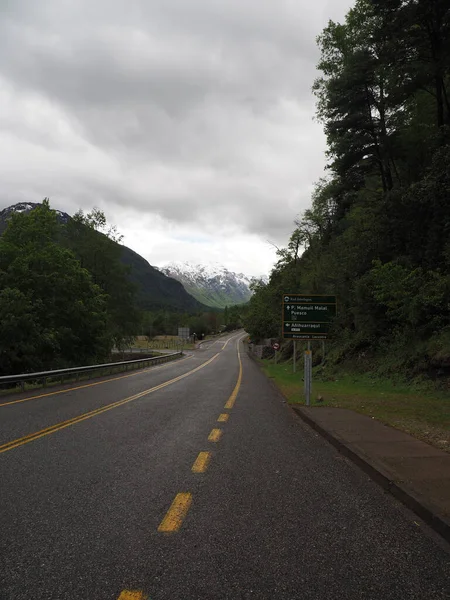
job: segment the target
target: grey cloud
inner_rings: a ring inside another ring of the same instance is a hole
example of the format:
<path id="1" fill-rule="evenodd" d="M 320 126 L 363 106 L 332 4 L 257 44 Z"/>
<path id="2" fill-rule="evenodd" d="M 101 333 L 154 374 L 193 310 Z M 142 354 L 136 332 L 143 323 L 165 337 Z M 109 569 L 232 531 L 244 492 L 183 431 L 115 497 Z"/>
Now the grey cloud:
<path id="1" fill-rule="evenodd" d="M 105 105 L 130 102 L 134 107 L 141 98 L 167 109 L 180 109 L 212 93 L 266 100 L 282 93 L 309 94 L 309 89 L 302 85 L 302 70 L 308 67 L 310 76 L 316 57 L 313 38 L 308 31 L 296 30 L 286 16 L 282 20 L 276 3 L 269 2 L 253 4 L 253 12 L 238 10 L 244 3 L 175 2 L 133 2 L 134 7 L 145 6 L 145 19 L 133 21 L 114 11 L 114 3 L 108 3 L 97 22 L 83 22 L 83 14 L 90 18 L 90 13 L 82 8 L 89 5 L 82 1 L 75 4 L 81 8 L 71 24 L 56 20 L 49 23 L 49 16 L 34 26 L 9 19 L 3 20 L 1 42 L 4 47 L 2 67 L 25 86 L 36 87 L 68 104 Z M 155 14 L 160 17 L 163 28 L 155 26 Z M 271 9 L 263 20 L 264 4 Z M 296 72 L 296 77 L 285 77 L 290 73 Z M 164 12 L 158 12 L 158 7 L 164 6 Z M 51 12 L 43 10 L 43 16 Z"/>
<path id="2" fill-rule="evenodd" d="M 17 179 L 9 171 L 4 179 L 11 198 L 51 188 L 57 204 L 89 206 L 96 204 L 110 207 L 118 217 L 125 207 L 181 223 L 227 223 L 234 219 L 244 230 L 278 238 L 291 229 L 292 219 L 308 201 L 309 186 L 322 169 L 322 139 L 317 140 L 318 128 L 311 123 L 314 107 L 310 89 L 318 56 L 314 38 L 325 24 L 330 4 L 323 0 L 315 3 L 286 0 L 131 0 L 125 4 L 116 0 L 65 2 L 58 0 L 18 0 L 7 4 L 0 26 L 0 75 L 14 98 L 46 106 L 41 111 L 55 110 L 59 119 L 66 119 L 71 133 L 61 134 L 39 127 L 31 117 L 24 123 L 20 108 L 5 121 L 0 120 L 0 134 L 17 137 L 17 148 L 28 150 L 34 161 L 38 147 L 44 160 L 58 151 L 61 155 L 53 172 L 42 170 Z M 335 0 L 332 7 L 341 6 L 342 15 L 351 1 Z M 293 210 L 287 199 L 298 197 L 298 210 Z M 85 157 L 94 148 L 92 160 Z"/>

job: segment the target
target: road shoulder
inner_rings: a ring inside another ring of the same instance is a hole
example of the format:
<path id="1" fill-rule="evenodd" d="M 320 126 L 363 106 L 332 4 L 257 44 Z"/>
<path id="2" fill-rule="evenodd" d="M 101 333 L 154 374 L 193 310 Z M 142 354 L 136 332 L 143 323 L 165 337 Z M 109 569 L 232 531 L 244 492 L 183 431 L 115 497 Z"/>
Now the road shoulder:
<path id="1" fill-rule="evenodd" d="M 386 490 L 413 511 L 425 522 L 450 543 L 450 455 L 405 433 L 384 424 L 368 416 L 344 408 L 316 407 L 311 408 L 290 404 L 290 408 L 303 420 Z M 275 382 L 268 379 L 281 395 L 282 394 Z M 254 357 L 249 351 L 248 355 L 253 361 Z M 258 362 L 254 361 L 263 372 Z"/>
<path id="2" fill-rule="evenodd" d="M 341 452 L 361 468 L 374 480 L 407 506 L 448 541 L 450 541 L 450 455 L 367 416 L 345 409 L 320 407 L 312 408 L 292 406 L 293 410 L 307 423 L 324 437 Z"/>

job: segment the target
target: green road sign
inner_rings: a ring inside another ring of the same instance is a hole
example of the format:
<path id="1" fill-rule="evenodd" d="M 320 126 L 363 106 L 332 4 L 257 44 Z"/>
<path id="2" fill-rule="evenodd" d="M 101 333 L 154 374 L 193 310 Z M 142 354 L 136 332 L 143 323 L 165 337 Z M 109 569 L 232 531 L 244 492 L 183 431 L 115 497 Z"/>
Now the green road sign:
<path id="1" fill-rule="evenodd" d="M 283 294 L 282 304 L 283 338 L 288 339 L 326 339 L 332 319 L 336 316 L 336 296 L 325 296 L 294 294 Z"/>
<path id="2" fill-rule="evenodd" d="M 304 321 L 322 323 L 329 323 L 336 315 L 336 304 L 320 304 L 316 303 L 312 304 L 308 304 L 304 303 L 300 304 L 291 304 L 283 304 L 283 321 L 287 322 L 290 321 L 297 321 L 302 322 Z"/>

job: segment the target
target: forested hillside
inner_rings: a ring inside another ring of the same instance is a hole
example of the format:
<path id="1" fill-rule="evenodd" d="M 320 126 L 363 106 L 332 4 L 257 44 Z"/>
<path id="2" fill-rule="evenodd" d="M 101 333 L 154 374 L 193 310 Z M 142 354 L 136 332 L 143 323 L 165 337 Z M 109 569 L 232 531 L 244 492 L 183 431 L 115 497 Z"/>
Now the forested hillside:
<path id="1" fill-rule="evenodd" d="M 336 363 L 348 357 L 389 370 L 417 373 L 434 368 L 437 374 L 443 374 L 450 364 L 450 5 L 445 0 L 358 0 L 342 24 L 330 22 L 318 38 L 321 57 L 318 67 L 321 73 L 313 88 L 317 101 L 317 118 L 323 123 L 327 138 L 328 165 L 325 176 L 316 184 L 311 207 L 299 217 L 286 248 L 279 251 L 279 259 L 267 284 L 258 283 L 245 320 L 247 329 L 254 338 L 280 335 L 280 305 L 282 292 L 337 294 L 339 314 L 333 325 L 331 356 Z"/>
<path id="2" fill-rule="evenodd" d="M 105 236 L 111 239 L 108 248 L 122 264 L 119 270 L 123 270 L 123 265 L 130 282 L 135 285 L 137 307 L 142 310 L 200 311 L 207 308 L 189 294 L 177 280 L 166 276 L 152 266 L 141 256 L 121 243 L 121 238 L 114 229 L 107 225 L 105 215 L 96 209 L 84 217 L 80 211 L 72 218 L 68 214 L 52 208 L 56 216 L 59 225 L 66 226 L 74 233 L 76 221 L 80 230 L 71 242 L 71 249 L 88 264 L 94 264 L 94 260 L 91 256 L 96 243 L 101 248 L 106 244 Z M 39 203 L 24 202 L 10 206 L 0 211 L 0 235 L 5 231 L 12 216 L 17 213 L 22 214 L 27 214 L 39 207 Z M 91 243 L 83 247 L 86 242 L 86 226 L 93 231 Z M 95 260 L 101 263 L 101 254 L 97 251 Z M 109 279 L 114 281 L 114 272 Z"/>

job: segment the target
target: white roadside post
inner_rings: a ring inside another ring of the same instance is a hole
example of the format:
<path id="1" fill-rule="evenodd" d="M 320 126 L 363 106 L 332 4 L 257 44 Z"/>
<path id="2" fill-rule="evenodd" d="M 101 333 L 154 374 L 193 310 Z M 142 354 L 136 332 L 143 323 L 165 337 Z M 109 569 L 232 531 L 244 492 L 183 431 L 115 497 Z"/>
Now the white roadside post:
<path id="1" fill-rule="evenodd" d="M 311 345 L 309 340 L 307 349 L 305 353 L 305 383 L 306 381 L 305 390 L 305 400 L 306 406 L 310 406 L 311 400 L 312 373 L 312 360 Z"/>
<path id="2" fill-rule="evenodd" d="M 307 358 L 307 350 L 305 350 L 304 353 L 304 395 L 306 399 L 307 391 L 307 373 L 308 369 Z"/>

